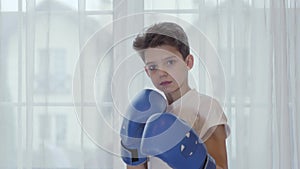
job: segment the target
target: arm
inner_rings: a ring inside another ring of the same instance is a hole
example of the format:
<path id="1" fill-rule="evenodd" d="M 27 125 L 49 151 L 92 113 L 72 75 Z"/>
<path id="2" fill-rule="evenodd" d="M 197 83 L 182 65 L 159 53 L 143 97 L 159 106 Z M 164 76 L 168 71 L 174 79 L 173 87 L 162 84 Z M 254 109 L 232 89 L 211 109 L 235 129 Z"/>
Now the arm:
<path id="1" fill-rule="evenodd" d="M 148 169 L 147 164 L 148 163 L 146 163 L 136 166 L 131 166 L 127 165 L 127 169 Z"/>
<path id="2" fill-rule="evenodd" d="M 208 152 L 215 160 L 217 165 L 217 169 L 221 168 L 222 169 L 228 169 L 227 159 L 226 142 L 226 135 L 225 126 L 223 125 L 219 125 L 215 127 L 210 130 L 214 130 L 214 131 L 210 137 L 205 142 Z"/>

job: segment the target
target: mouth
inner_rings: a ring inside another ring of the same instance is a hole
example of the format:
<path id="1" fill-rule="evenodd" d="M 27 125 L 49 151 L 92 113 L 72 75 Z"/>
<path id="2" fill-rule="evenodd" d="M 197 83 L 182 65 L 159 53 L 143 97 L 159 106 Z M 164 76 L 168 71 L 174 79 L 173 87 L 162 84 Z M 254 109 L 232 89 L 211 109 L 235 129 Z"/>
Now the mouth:
<path id="1" fill-rule="evenodd" d="M 164 81 L 159 84 L 162 86 L 166 86 L 172 83 L 172 81 Z"/>

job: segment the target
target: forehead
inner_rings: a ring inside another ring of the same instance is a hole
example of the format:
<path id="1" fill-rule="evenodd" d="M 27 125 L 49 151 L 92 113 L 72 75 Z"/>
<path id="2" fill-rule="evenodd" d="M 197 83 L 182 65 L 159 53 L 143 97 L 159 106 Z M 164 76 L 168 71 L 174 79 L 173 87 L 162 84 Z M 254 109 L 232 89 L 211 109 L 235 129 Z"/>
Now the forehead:
<path id="1" fill-rule="evenodd" d="M 144 55 L 146 64 L 148 62 L 156 62 L 172 56 L 179 57 L 177 58 L 182 58 L 182 57 L 179 51 L 174 47 L 166 45 L 162 45 L 164 46 L 160 46 L 153 48 L 148 48 L 146 49 Z"/>

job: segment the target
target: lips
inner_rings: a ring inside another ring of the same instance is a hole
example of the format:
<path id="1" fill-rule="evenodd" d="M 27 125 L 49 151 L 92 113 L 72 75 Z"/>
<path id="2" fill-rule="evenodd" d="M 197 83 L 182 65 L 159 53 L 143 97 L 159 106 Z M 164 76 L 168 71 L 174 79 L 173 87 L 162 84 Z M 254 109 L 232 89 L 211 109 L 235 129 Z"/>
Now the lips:
<path id="1" fill-rule="evenodd" d="M 162 86 L 166 86 L 172 83 L 172 81 L 164 81 L 159 84 Z"/>

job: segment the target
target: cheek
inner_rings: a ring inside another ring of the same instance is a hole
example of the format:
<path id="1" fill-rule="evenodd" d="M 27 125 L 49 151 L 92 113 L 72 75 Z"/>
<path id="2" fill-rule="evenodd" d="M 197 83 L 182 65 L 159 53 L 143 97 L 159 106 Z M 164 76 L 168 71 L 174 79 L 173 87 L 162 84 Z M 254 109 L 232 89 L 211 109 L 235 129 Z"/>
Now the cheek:
<path id="1" fill-rule="evenodd" d="M 185 78 L 186 80 L 187 74 L 187 70 L 184 68 L 177 68 L 179 69 L 174 69 L 174 70 L 169 72 L 169 74 L 174 80 L 179 81 L 176 83 L 179 83 L 183 81 Z"/>
<path id="2" fill-rule="evenodd" d="M 177 82 L 175 83 L 180 83 L 185 79 L 186 75 L 186 73 L 181 71 L 182 72 L 178 71 L 175 71 L 177 72 L 172 72 L 172 74 L 168 74 Z"/>
<path id="3" fill-rule="evenodd" d="M 182 72 L 175 74 L 173 77 L 173 78 L 176 82 L 180 84 L 181 83 L 183 82 L 186 76 L 185 75 L 183 72 Z"/>
<path id="4" fill-rule="evenodd" d="M 151 80 L 151 81 L 155 83 L 156 82 L 158 82 L 158 78 L 159 79 L 157 75 L 155 74 L 150 74 L 149 76 Z"/>

